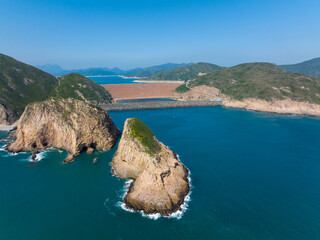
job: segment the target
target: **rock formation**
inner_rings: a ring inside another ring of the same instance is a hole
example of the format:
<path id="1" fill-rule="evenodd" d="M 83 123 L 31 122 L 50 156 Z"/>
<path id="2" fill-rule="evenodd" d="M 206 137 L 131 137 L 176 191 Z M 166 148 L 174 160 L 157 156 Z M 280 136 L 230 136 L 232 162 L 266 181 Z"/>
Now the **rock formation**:
<path id="1" fill-rule="evenodd" d="M 43 102 L 30 104 L 25 109 L 18 122 L 17 130 L 13 134 L 15 141 L 8 145 L 8 150 L 12 152 L 31 151 L 35 151 L 52 147 L 60 149 L 64 149 L 70 153 L 70 159 L 81 152 L 91 148 L 96 148 L 101 150 L 106 149 L 110 149 L 116 142 L 120 132 L 116 127 L 109 116 L 105 111 L 87 104 L 81 101 L 73 99 L 52 98 Z"/>
<path id="2" fill-rule="evenodd" d="M 189 91 L 182 93 L 175 92 L 173 99 L 182 101 L 195 100 L 220 100 L 223 106 L 228 107 L 235 108 L 239 108 L 256 111 L 284 114 L 308 115 L 313 116 L 320 116 L 320 104 L 316 104 L 308 102 L 301 102 L 292 100 L 288 98 L 279 100 L 267 101 L 262 99 L 252 98 L 245 98 L 241 100 L 236 100 L 231 97 L 221 93 L 219 89 L 213 87 L 205 86 L 197 86 L 189 90 Z"/>
<path id="3" fill-rule="evenodd" d="M 180 209 L 180 207 L 189 191 L 188 171 L 181 163 L 178 159 L 176 154 L 163 144 L 157 140 L 151 130 L 142 122 L 138 118 L 126 119 L 122 136 L 116 153 L 111 163 L 112 169 L 112 173 L 123 179 L 130 179 L 134 180 L 131 184 L 130 188 L 124 199 L 125 204 L 130 208 L 137 210 L 143 210 L 146 214 L 159 213 L 163 215 L 167 215 Z"/>

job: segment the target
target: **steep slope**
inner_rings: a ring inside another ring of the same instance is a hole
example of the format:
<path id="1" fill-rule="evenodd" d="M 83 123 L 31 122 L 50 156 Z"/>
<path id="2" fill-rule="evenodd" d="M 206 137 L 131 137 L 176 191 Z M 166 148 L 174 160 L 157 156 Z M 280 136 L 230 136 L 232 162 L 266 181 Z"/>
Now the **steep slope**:
<path id="1" fill-rule="evenodd" d="M 188 64 L 184 63 L 180 64 L 168 63 L 166 64 L 165 64 L 144 68 L 135 72 L 131 72 L 130 74 L 127 74 L 127 76 L 132 77 L 136 76 L 137 77 L 149 77 L 159 72 L 172 70 L 173 69 L 184 66 L 190 65 L 191 63 Z"/>
<path id="2" fill-rule="evenodd" d="M 73 98 L 96 104 L 100 102 L 101 103 L 110 102 L 112 99 L 110 93 L 104 88 L 97 83 L 79 74 L 75 73 L 72 73 L 58 78 L 59 82 L 55 90 L 54 95 L 59 96 L 65 98 Z"/>
<path id="3" fill-rule="evenodd" d="M 220 66 L 208 63 L 197 63 L 190 65 L 186 66 L 177 68 L 169 71 L 163 71 L 151 76 L 151 77 L 147 79 L 151 80 L 181 80 L 186 81 L 195 77 L 199 75 L 206 74 L 222 68 Z"/>
<path id="4" fill-rule="evenodd" d="M 26 105 L 31 102 L 46 100 L 51 94 L 52 90 L 57 83 L 57 79 L 53 76 L 34 67 L 18 61 L 10 57 L 0 53 L 0 124 L 10 124 L 16 121 L 23 111 Z"/>
<path id="5" fill-rule="evenodd" d="M 292 72 L 305 74 L 311 76 L 318 78 L 320 78 L 320 58 L 317 58 L 310 60 L 302 62 L 302 63 L 287 65 L 279 65 L 279 67 L 288 72 Z"/>
<path id="6" fill-rule="evenodd" d="M 120 132 L 116 127 L 109 116 L 105 111 L 74 99 L 51 98 L 43 102 L 29 104 L 26 108 L 18 122 L 17 130 L 11 135 L 16 140 L 8 146 L 8 150 L 12 152 L 29 151 L 35 151 L 52 147 L 60 149 L 64 149 L 69 152 L 72 156 L 79 154 L 80 152 L 89 148 L 96 148 L 101 150 L 106 149 L 110 149 L 116 142 Z"/>
<path id="7" fill-rule="evenodd" d="M 157 140 L 152 132 L 143 122 L 136 118 L 126 120 L 122 136 L 116 154 L 111 163 L 113 174 L 123 179 L 132 179 L 133 181 L 127 194 L 124 199 L 125 204 L 129 207 L 135 210 L 141 210 L 148 214 L 153 213 L 159 213 L 163 215 L 167 215 L 178 210 L 183 202 L 185 197 L 189 191 L 188 171 L 178 159 L 176 154 Z"/>

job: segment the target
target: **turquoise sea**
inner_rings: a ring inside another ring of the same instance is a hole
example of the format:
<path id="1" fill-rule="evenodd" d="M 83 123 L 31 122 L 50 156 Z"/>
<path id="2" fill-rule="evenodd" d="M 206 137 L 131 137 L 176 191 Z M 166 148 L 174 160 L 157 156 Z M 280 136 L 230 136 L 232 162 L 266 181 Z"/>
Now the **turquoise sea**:
<path id="1" fill-rule="evenodd" d="M 133 81 L 138 79 L 127 78 L 123 78 L 119 76 L 89 76 L 88 78 L 100 84 L 124 84 L 137 83 Z"/>
<path id="2" fill-rule="evenodd" d="M 320 119 L 307 117 L 278 115 L 217 107 L 195 108 L 110 112 L 112 119 L 121 130 L 127 117 L 138 117 L 152 129 L 159 140 L 179 154 L 181 160 L 191 172 L 192 190 L 187 208 L 181 218 L 165 218 L 151 219 L 138 213 L 127 212 L 120 207 L 125 182 L 111 175 L 109 163 L 116 149 L 92 155 L 82 154 L 73 162 L 68 164 L 61 163 L 67 154 L 53 149 L 43 153 L 40 162 L 29 162 L 30 154 L 11 155 L 0 150 L 0 240 L 31 239 L 154 239 L 172 239 L 271 240 L 315 240 L 320 238 Z M 96 165 L 91 162 L 96 155 L 101 159 Z M 0 137 L 5 137 L 8 133 L 0 133 Z"/>

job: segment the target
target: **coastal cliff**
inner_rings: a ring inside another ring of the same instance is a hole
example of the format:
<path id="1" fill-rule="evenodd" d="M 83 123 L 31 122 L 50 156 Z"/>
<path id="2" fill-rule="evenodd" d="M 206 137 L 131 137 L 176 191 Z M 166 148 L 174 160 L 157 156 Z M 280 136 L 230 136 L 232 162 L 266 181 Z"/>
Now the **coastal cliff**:
<path id="1" fill-rule="evenodd" d="M 136 118 L 126 120 L 122 136 L 116 153 L 111 163 L 112 169 L 112 173 L 122 179 L 132 179 L 133 181 L 126 196 L 124 198 L 125 204 L 130 208 L 135 210 L 142 211 L 147 214 L 156 213 L 163 215 L 168 215 L 180 209 L 180 207 L 189 191 L 188 171 L 178 159 L 176 154 L 163 144 L 157 140 L 152 132 L 143 122 Z"/>
<path id="2" fill-rule="evenodd" d="M 105 111 L 78 100 L 72 99 L 52 98 L 43 102 L 28 104 L 18 122 L 17 130 L 10 136 L 16 140 L 7 146 L 8 151 L 14 152 L 29 151 L 37 152 L 36 151 L 52 147 L 60 149 L 64 149 L 70 153 L 70 157 L 66 160 L 72 160 L 74 156 L 87 149 L 96 148 L 101 150 L 106 149 L 110 149 L 116 142 L 120 132 L 116 127 L 109 116 Z"/>

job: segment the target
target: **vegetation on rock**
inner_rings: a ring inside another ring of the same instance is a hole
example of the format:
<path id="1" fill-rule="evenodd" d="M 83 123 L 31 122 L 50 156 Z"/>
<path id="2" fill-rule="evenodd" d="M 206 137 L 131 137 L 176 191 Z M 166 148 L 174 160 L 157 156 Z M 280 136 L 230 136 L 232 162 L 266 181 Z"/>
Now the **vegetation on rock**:
<path id="1" fill-rule="evenodd" d="M 72 73 L 58 78 L 59 82 L 54 90 L 53 95 L 57 95 L 64 98 L 73 98 L 84 101 L 104 102 L 108 102 L 112 100 L 110 93 L 104 88 L 97 83 L 79 74 L 75 73 Z"/>
<path id="2" fill-rule="evenodd" d="M 275 65 L 268 63 L 248 63 L 246 64 L 241 64 L 234 67 L 217 70 L 204 76 L 200 76 L 189 82 L 189 87 L 193 87 L 203 85 L 214 87 L 220 90 L 224 94 L 234 99 L 240 100 L 248 98 L 255 98 L 270 101 L 286 99 L 290 99 L 295 101 L 315 103 L 320 104 L 320 79 L 297 73 L 290 73 L 286 72 Z"/>
<path id="3" fill-rule="evenodd" d="M 133 118 L 128 120 L 128 125 L 131 131 L 132 136 L 133 138 L 137 138 L 145 148 L 145 150 L 148 154 L 153 155 L 157 154 L 160 150 L 161 148 L 153 133 L 149 128 L 148 126 L 143 123 L 140 119 L 136 118 Z"/>
<path id="4" fill-rule="evenodd" d="M 27 104 L 36 101 L 42 101 L 51 96 L 52 90 L 58 83 L 57 79 L 53 76 L 34 67 L 18 61 L 10 57 L 0 53 L 0 104 L 6 109 L 7 115 L 7 120 L 1 120 L 12 124 L 22 113 Z"/>

